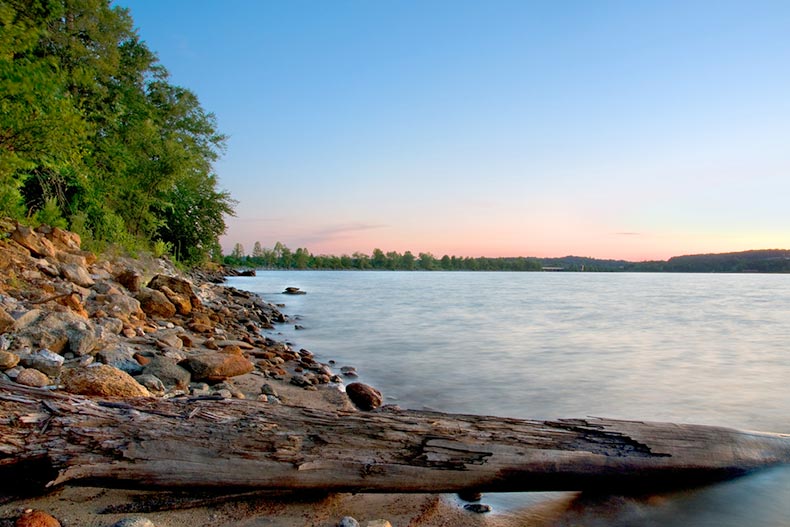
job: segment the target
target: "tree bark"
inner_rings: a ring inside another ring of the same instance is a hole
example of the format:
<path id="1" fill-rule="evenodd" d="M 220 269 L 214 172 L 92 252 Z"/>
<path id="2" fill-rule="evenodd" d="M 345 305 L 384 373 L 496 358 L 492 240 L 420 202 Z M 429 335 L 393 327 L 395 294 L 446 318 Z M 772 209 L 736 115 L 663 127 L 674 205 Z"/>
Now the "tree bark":
<path id="1" fill-rule="evenodd" d="M 372 412 L 327 411 L 238 400 L 161 399 L 147 398 L 108 400 L 61 394 L 0 381 L 0 481 L 18 488 L 24 481 L 39 484 L 87 483 L 132 488 L 239 488 L 360 492 L 417 492 L 591 490 L 639 491 L 693 485 L 737 476 L 761 467 L 790 462 L 790 436 L 740 431 L 717 427 L 590 418 L 542 421 L 389 409 Z"/>

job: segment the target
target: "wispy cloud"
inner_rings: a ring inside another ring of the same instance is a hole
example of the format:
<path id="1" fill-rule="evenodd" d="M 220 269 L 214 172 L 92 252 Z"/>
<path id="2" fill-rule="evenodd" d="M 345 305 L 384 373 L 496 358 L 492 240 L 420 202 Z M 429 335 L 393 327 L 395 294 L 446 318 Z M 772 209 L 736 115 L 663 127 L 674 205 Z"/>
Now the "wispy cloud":
<path id="1" fill-rule="evenodd" d="M 351 237 L 359 233 L 386 228 L 389 225 L 381 224 L 373 224 L 358 222 L 354 223 L 333 225 L 327 226 L 303 238 L 304 242 L 310 244 L 318 244 Z"/>

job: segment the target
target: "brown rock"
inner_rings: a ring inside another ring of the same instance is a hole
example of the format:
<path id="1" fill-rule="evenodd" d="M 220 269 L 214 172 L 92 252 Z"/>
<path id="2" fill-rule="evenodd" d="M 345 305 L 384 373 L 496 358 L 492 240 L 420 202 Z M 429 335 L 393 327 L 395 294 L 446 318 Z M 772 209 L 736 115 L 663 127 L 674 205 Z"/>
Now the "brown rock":
<path id="1" fill-rule="evenodd" d="M 201 307 L 201 302 L 192 289 L 192 284 L 186 280 L 179 278 L 160 274 L 153 277 L 147 287 L 154 289 L 163 290 L 163 287 L 167 287 L 175 293 L 185 297 L 189 300 L 193 308 Z"/>
<path id="2" fill-rule="evenodd" d="M 192 372 L 193 380 L 199 381 L 203 380 L 210 381 L 222 381 L 228 378 L 248 373 L 254 369 L 253 364 L 247 359 L 242 356 L 225 353 L 215 353 L 207 352 L 193 355 L 181 362 L 180 365 Z"/>
<path id="3" fill-rule="evenodd" d="M 126 397 L 150 397 L 150 392 L 127 373 L 106 364 L 98 364 L 98 365 L 85 368 L 77 368 L 63 371 L 62 378 L 66 391 L 77 394 L 88 395 Z"/>
<path id="4" fill-rule="evenodd" d="M 192 311 L 192 305 L 189 296 L 178 293 L 166 286 L 162 285 L 160 289 L 165 295 L 174 305 L 178 313 L 182 315 L 189 315 Z"/>
<path id="5" fill-rule="evenodd" d="M 81 237 L 76 233 L 62 229 L 58 227 L 52 227 L 49 231 L 44 233 L 49 240 L 59 249 L 72 252 L 80 252 L 81 242 Z M 94 262 L 87 262 L 90 264 Z"/>
<path id="6" fill-rule="evenodd" d="M 145 366 L 151 362 L 151 359 L 139 353 L 134 353 L 133 357 L 141 366 Z"/>
<path id="7" fill-rule="evenodd" d="M 161 291 L 156 290 L 146 287 L 142 287 L 140 291 L 137 293 L 136 298 L 140 303 L 141 308 L 146 315 L 156 318 L 172 318 L 176 313 L 176 308 Z"/>
<path id="8" fill-rule="evenodd" d="M 380 407 L 383 401 L 381 393 L 371 386 L 361 383 L 352 383 L 346 386 L 346 392 L 350 400 L 360 409 L 368 411 Z"/>
<path id="9" fill-rule="evenodd" d="M 54 257 L 56 253 L 56 249 L 52 243 L 44 237 L 38 234 L 28 227 L 17 223 L 15 230 L 11 232 L 11 238 L 20 245 L 28 250 L 35 256 L 40 258 L 49 257 Z"/>
<path id="10" fill-rule="evenodd" d="M 5 351 L 0 351 L 0 370 L 6 370 L 14 367 L 20 362 L 20 357 L 13 353 Z"/>
<path id="11" fill-rule="evenodd" d="M 16 520 L 15 527 L 61 527 L 61 523 L 55 518 L 46 512 L 37 510 L 26 512 Z"/>
<path id="12" fill-rule="evenodd" d="M 214 328 L 209 325 L 198 323 L 193 322 L 187 326 L 190 330 L 196 333 L 212 333 Z"/>
<path id="13" fill-rule="evenodd" d="M 76 265 L 82 267 L 87 267 L 88 264 L 84 255 L 61 251 L 56 254 L 56 260 L 64 264 L 71 264 Z"/>
<path id="14" fill-rule="evenodd" d="M 126 269 L 115 277 L 116 281 L 132 292 L 138 292 L 142 286 L 142 275 L 134 269 Z"/>
<path id="15" fill-rule="evenodd" d="M 51 380 L 44 373 L 32 368 L 26 368 L 19 373 L 16 379 L 17 383 L 27 386 L 40 388 L 51 384 Z"/>
<path id="16" fill-rule="evenodd" d="M 0 307 L 0 334 L 4 333 L 10 330 L 14 326 L 15 322 L 14 318 L 9 315 L 4 309 Z"/>

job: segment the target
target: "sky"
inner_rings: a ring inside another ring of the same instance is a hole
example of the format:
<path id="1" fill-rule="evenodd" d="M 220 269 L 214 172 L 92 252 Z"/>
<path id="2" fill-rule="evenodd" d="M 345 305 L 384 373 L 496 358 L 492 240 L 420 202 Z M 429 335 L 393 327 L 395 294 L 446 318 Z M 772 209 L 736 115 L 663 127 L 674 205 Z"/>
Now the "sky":
<path id="1" fill-rule="evenodd" d="M 331 0 L 116 0 L 113 4 L 129 8 L 140 35 L 171 74 L 171 82 L 191 89 L 229 137 L 226 154 L 215 166 L 221 185 L 239 202 L 222 243 L 227 253 L 239 242 L 249 254 L 256 241 L 269 248 L 279 241 L 292 248 L 305 247 L 315 254 L 371 253 L 374 249 L 468 256 L 586 256 L 640 261 L 686 254 L 790 247 L 790 1 L 726 1 Z"/>

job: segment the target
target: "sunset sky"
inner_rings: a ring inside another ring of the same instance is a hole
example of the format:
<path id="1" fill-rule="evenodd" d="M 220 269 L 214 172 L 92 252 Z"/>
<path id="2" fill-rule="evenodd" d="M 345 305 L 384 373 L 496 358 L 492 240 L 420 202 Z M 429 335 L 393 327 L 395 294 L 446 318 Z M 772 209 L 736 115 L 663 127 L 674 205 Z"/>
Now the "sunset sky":
<path id="1" fill-rule="evenodd" d="M 315 254 L 370 253 L 373 248 L 465 256 L 586 256 L 635 260 L 662 259 L 681 254 L 790 247 L 790 2 L 730 1 L 392 1 L 118 0 L 115 4 L 129 8 L 142 37 L 172 74 L 171 81 L 194 90 L 207 110 L 216 113 L 220 129 L 230 136 L 226 153 L 216 167 L 221 183 L 239 202 L 222 243 L 228 252 L 239 241 L 249 253 L 256 240 L 271 248 L 278 240 L 293 248 L 306 247 Z"/>

